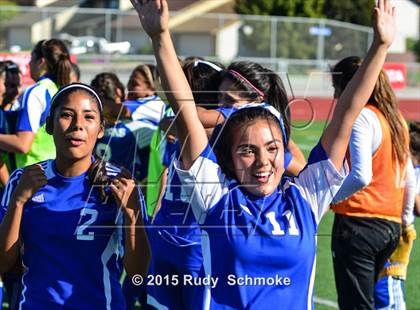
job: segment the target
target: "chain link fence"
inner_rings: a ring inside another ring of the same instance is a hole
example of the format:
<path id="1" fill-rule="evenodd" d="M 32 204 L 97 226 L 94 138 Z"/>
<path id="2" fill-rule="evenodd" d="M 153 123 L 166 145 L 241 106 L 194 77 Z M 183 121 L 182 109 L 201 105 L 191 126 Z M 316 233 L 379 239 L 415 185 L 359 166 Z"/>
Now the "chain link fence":
<path id="1" fill-rule="evenodd" d="M 343 53 L 363 55 L 370 42 L 372 35 L 370 28 L 335 21 L 319 19 L 288 17 L 252 16 L 228 14 L 208 14 L 192 17 L 183 17 L 181 13 L 173 13 L 172 29 L 175 40 L 189 47 L 193 46 L 192 52 L 203 56 L 224 57 L 223 49 L 229 49 L 231 56 L 277 58 L 310 59 L 337 59 L 342 57 Z M 0 22 L 1 31 L 0 48 L 7 49 L 14 45 L 19 45 L 24 49 L 28 49 L 41 38 L 57 37 L 65 33 L 74 36 L 89 36 L 102 37 L 110 41 L 122 41 L 136 36 L 138 40 L 132 40 L 132 53 L 139 53 L 150 52 L 150 44 L 142 38 L 144 34 L 140 31 L 139 22 L 134 11 L 126 11 L 111 9 L 101 9 L 70 7 L 10 7 L 4 6 L 0 8 L 2 18 Z M 204 45 L 200 46 L 193 40 L 201 36 Z M 187 47 L 182 47 L 183 52 Z"/>
<path id="2" fill-rule="evenodd" d="M 254 16 L 214 13 L 196 16 L 189 16 L 173 12 L 171 20 L 171 30 L 178 54 L 182 56 L 199 56 L 226 63 L 240 59 L 244 59 L 256 61 L 278 72 L 295 76 L 328 75 L 330 65 L 342 58 L 351 55 L 364 56 L 373 37 L 371 28 L 331 20 L 291 17 Z M 123 81 L 137 62 L 153 63 L 152 48 L 149 40 L 141 28 L 137 15 L 134 11 L 72 7 L 12 7 L 2 6 L 0 10 L 0 50 L 5 51 L 30 50 L 38 40 L 54 37 L 66 40 L 72 52 L 76 55 L 83 72 L 87 75 L 86 80 L 101 70 L 113 71 L 121 75 Z M 407 67 L 408 71 L 408 87 L 418 87 L 420 82 L 419 63 L 408 63 Z M 330 90 L 330 81 L 323 78 L 314 88 L 321 91 Z M 129 48 L 123 47 L 123 42 L 129 42 Z M 307 88 L 303 82 L 302 88 Z"/>

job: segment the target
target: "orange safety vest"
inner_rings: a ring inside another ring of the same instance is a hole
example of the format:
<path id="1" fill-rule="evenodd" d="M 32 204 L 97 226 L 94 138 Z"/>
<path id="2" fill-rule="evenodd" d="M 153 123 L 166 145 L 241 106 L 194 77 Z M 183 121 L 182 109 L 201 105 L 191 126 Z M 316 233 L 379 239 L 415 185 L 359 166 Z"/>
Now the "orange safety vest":
<path id="1" fill-rule="evenodd" d="M 386 120 L 382 113 L 374 106 L 369 104 L 365 106 L 375 113 L 379 120 L 382 131 L 382 141 L 380 146 L 372 157 L 372 179 L 369 185 L 358 191 L 348 198 L 337 204 L 331 206 L 332 210 L 341 215 L 360 217 L 378 218 L 400 223 L 401 221 L 406 172 L 407 164 L 407 159 L 402 166 L 393 155 L 392 141 L 390 129 Z M 349 153 L 346 158 L 351 166 Z M 408 133 L 406 129 L 407 139 L 408 142 Z"/>

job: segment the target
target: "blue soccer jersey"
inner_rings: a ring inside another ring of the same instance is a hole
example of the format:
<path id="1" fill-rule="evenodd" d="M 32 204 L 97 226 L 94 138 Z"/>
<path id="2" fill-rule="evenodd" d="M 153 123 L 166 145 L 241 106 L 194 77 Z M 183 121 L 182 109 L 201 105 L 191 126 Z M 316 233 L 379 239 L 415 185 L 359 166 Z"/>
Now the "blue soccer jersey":
<path id="1" fill-rule="evenodd" d="M 161 207 L 154 220 L 153 225 L 149 228 L 152 250 L 154 256 L 151 271 L 154 275 L 178 275 L 181 279 L 186 275 L 193 277 L 199 277 L 204 275 L 203 270 L 201 244 L 201 230 L 195 218 L 189 205 L 189 198 L 186 194 L 172 162 L 173 163 L 179 155 L 179 142 L 172 144 L 167 144 L 164 157 L 164 165 L 169 167 L 167 181 L 164 195 L 161 202 Z M 165 307 L 172 309 L 202 309 L 204 286 L 196 287 L 182 284 L 179 286 L 154 286 L 148 287 L 148 303 L 158 308 Z M 171 256 L 166 254 L 171 252 Z"/>
<path id="2" fill-rule="evenodd" d="M 95 149 L 96 155 L 106 161 L 114 163 L 129 170 L 132 175 L 139 181 L 147 176 L 147 171 L 149 155 L 149 146 L 152 135 L 156 127 L 150 123 L 139 121 L 122 121 L 111 127 L 107 127 L 105 130 L 104 137 L 98 140 Z"/>
<path id="3" fill-rule="evenodd" d="M 55 161 L 49 160 L 40 163 L 44 170 L 48 181 L 47 185 L 43 187 L 25 204 L 21 221 L 20 238 L 22 245 L 22 257 L 26 270 L 22 280 L 23 290 L 20 302 L 22 309 L 53 309 L 57 308 L 80 309 L 125 309 L 124 301 L 119 281 L 121 273 L 120 258 L 124 255 L 122 222 L 123 214 L 112 200 L 102 202 L 95 188 L 89 184 L 87 173 L 74 177 L 66 177 L 59 175 L 55 168 Z M 12 174 L 2 199 L 2 210 L 6 210 L 11 196 L 19 181 L 22 174 L 22 168 Z M 107 163 L 107 173 L 111 178 L 116 176 L 121 170 Z"/>
<path id="4" fill-rule="evenodd" d="M 281 309 L 313 309 L 312 295 L 315 271 L 316 237 L 318 222 L 326 210 L 345 177 L 345 173 L 340 174 L 328 158 L 322 147 L 319 143 L 312 151 L 307 165 L 295 179 L 284 180 L 278 190 L 266 197 L 255 197 L 247 192 L 234 180 L 228 180 L 222 171 L 210 147 L 206 148 L 188 171 L 178 168 L 181 163 L 176 163 L 177 173 L 190 197 L 192 210 L 201 227 L 203 236 L 202 240 L 204 267 L 207 275 L 217 282 L 211 286 L 211 298 L 205 302 L 213 309 L 276 309 L 281 305 Z"/>
<path id="5" fill-rule="evenodd" d="M 169 167 L 167 181 L 164 195 L 161 202 L 161 207 L 154 220 L 154 225 L 158 227 L 160 226 L 165 227 L 160 230 L 160 233 L 163 234 L 163 239 L 166 236 L 173 235 L 179 237 L 180 246 L 200 244 L 201 239 L 200 234 L 200 230 L 189 205 L 189 198 L 183 187 L 181 182 L 175 169 L 173 163 L 179 156 L 180 151 L 178 141 L 170 147 L 166 149 L 164 157 L 164 164 Z M 177 243 L 177 241 L 170 239 L 170 242 Z M 165 161 L 169 158 L 169 162 Z"/>

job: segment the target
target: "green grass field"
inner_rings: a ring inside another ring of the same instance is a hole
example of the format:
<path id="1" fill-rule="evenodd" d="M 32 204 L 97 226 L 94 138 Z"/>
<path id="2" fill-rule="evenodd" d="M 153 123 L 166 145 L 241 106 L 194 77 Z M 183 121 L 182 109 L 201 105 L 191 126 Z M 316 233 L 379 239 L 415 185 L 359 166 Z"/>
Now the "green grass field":
<path id="1" fill-rule="evenodd" d="M 315 283 L 315 291 L 316 301 L 319 299 L 327 303 L 332 302 L 336 304 L 337 297 L 335 287 L 330 247 L 332 226 L 333 222 L 333 212 L 329 211 L 323 218 L 319 227 L 318 235 L 317 258 L 317 267 Z M 420 251 L 419 240 L 414 245 L 408 270 L 407 280 L 405 284 L 405 292 L 406 296 L 407 310 L 420 310 Z M 325 122 L 316 122 L 308 126 L 303 126 L 302 123 L 297 122 L 293 124 L 292 137 L 295 142 L 299 145 L 307 158 L 309 153 L 312 148 L 318 141 L 325 126 Z M 316 309 L 321 310 L 333 309 L 335 307 L 320 303 L 316 303 Z M 416 219 L 416 229 L 420 234 L 420 220 Z"/>

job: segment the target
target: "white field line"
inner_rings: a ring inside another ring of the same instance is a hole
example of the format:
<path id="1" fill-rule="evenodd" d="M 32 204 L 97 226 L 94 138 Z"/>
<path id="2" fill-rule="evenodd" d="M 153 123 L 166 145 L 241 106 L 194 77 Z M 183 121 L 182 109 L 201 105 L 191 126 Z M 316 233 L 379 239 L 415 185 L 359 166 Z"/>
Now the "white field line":
<path id="1" fill-rule="evenodd" d="M 314 296 L 314 302 L 317 304 L 319 304 L 327 306 L 331 308 L 338 309 L 339 309 L 338 304 L 336 302 L 326 299 L 321 298 Z"/>

